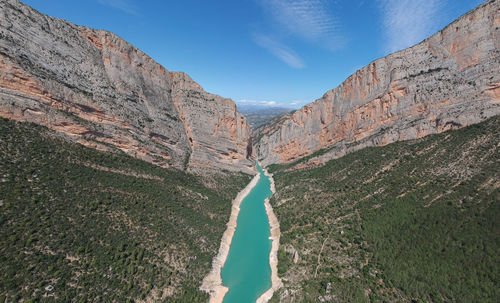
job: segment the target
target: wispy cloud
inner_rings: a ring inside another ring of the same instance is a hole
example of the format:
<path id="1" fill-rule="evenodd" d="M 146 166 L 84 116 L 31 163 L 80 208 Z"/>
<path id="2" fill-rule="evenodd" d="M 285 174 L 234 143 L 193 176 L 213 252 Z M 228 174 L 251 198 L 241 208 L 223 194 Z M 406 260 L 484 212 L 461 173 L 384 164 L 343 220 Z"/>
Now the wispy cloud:
<path id="1" fill-rule="evenodd" d="M 255 43 L 264 48 L 284 62 L 291 67 L 296 68 L 304 68 L 305 66 L 303 61 L 293 50 L 282 44 L 276 40 L 268 36 L 257 33 L 253 35 L 253 39 Z"/>
<path id="2" fill-rule="evenodd" d="M 409 47 L 421 41 L 434 32 L 437 28 L 437 23 L 439 11 L 443 4 L 443 0 L 378 0 L 379 7 L 381 10 L 383 18 L 383 26 L 387 42 L 387 47 L 386 51 L 393 52 Z"/>
<path id="3" fill-rule="evenodd" d="M 358 8 L 359 8 L 365 4 L 366 0 L 360 0 L 358 3 Z"/>
<path id="4" fill-rule="evenodd" d="M 258 0 L 267 12 L 271 15 L 273 19 L 279 26 L 290 34 L 297 36 L 310 41 L 317 42 L 330 49 L 338 49 L 344 47 L 344 39 L 340 33 L 341 24 L 339 20 L 334 14 L 334 9 L 337 1 L 317 0 Z"/>
<path id="5" fill-rule="evenodd" d="M 139 12 L 137 6 L 132 3 L 128 0 L 97 0 L 100 4 L 112 7 L 120 10 L 126 13 L 134 15 L 139 15 Z"/>

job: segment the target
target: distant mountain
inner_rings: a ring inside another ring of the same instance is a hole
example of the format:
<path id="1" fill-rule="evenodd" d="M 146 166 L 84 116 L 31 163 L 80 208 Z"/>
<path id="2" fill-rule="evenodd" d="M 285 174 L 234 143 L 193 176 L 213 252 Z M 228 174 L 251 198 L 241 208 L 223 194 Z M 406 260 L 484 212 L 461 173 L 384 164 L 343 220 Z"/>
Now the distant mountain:
<path id="1" fill-rule="evenodd" d="M 237 104 L 238 111 L 243 114 L 246 118 L 251 128 L 251 129 L 255 129 L 260 126 L 268 122 L 275 117 L 284 114 L 291 112 L 294 109 L 282 107 L 272 107 L 260 105 L 243 105 Z"/>

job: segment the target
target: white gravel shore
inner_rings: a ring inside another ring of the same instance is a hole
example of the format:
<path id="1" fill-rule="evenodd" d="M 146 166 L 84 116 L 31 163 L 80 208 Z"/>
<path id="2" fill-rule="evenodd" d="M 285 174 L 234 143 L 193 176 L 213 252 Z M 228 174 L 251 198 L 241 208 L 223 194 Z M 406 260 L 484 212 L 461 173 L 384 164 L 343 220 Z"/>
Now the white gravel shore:
<path id="1" fill-rule="evenodd" d="M 270 256 L 271 278 L 271 287 L 265 292 L 257 299 L 256 303 L 265 303 L 269 301 L 272 297 L 274 292 L 283 286 L 281 279 L 278 276 L 278 271 L 277 267 L 278 263 L 278 252 L 280 235 L 280 231 L 279 222 L 269 202 L 269 197 L 265 201 L 265 206 L 271 230 L 270 232 L 271 234 L 270 238 L 272 241 Z M 268 173 L 267 169 L 263 169 L 266 176 L 270 178 L 271 184 L 271 190 L 274 195 L 275 192 L 275 184 L 273 179 L 272 174 Z"/>
<path id="2" fill-rule="evenodd" d="M 212 270 L 204 279 L 200 288 L 210 294 L 210 303 L 222 303 L 224 296 L 228 292 L 228 288 L 222 285 L 221 270 L 225 263 L 227 258 L 234 233 L 236 229 L 238 216 L 242 200 L 246 197 L 255 186 L 260 178 L 260 174 L 257 174 L 251 181 L 242 191 L 238 193 L 237 197 L 233 200 L 231 213 L 229 221 L 227 224 L 227 228 L 223 234 L 218 254 L 215 257 L 212 264 Z"/>

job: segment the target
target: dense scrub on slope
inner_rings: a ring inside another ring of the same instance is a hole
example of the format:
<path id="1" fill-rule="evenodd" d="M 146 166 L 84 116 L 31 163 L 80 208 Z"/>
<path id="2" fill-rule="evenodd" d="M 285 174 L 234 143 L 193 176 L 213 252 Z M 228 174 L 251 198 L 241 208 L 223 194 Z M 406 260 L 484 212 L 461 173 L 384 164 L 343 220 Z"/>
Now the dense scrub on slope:
<path id="1" fill-rule="evenodd" d="M 500 221 L 500 115 L 479 124 L 415 140 L 395 143 L 382 147 L 367 148 L 328 162 L 324 166 L 294 171 L 292 166 L 271 166 L 277 190 L 271 202 L 280 221 L 282 235 L 279 256 L 279 273 L 286 285 L 273 298 L 274 302 L 367 302 L 391 301 L 414 302 L 494 302 L 500 297 Z M 295 250 L 298 252 L 298 262 L 294 263 Z"/>
<path id="2" fill-rule="evenodd" d="M 230 213 L 231 199 L 250 181 L 250 176 L 239 174 L 212 175 L 210 188 L 205 187 L 200 178 L 177 170 L 161 168 L 123 154 L 105 153 L 60 139 L 44 127 L 0 119 L 0 269 L 0 302 L 35 301 L 42 299 L 50 301 L 94 302 L 111 301 L 119 302 L 144 300 L 197 302 L 206 301 L 207 296 L 198 290 L 201 279 L 210 270 L 212 257 L 217 253 L 220 240 Z"/>

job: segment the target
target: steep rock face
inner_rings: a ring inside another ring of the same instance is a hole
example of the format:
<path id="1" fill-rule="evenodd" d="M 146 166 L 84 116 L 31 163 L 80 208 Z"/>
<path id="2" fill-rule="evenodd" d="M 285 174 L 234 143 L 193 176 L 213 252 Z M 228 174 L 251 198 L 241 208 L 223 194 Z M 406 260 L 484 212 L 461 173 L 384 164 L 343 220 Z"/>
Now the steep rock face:
<path id="1" fill-rule="evenodd" d="M 431 134 L 476 123 L 500 113 L 500 41 L 499 37 L 500 17 L 500 1 L 489 1 L 463 16 L 433 36 L 417 45 L 374 61 L 351 76 L 338 87 L 326 93 L 323 97 L 293 113 L 280 118 L 260 129 L 256 146 L 259 157 L 264 165 L 289 162 L 311 154 L 321 149 L 329 148 L 322 156 L 310 159 L 306 165 L 314 165 L 367 146 L 382 145 L 397 141 L 418 138 Z"/>
<path id="2" fill-rule="evenodd" d="M 252 163 L 248 159 L 247 147 L 250 141 L 250 129 L 244 117 L 237 112 L 235 104 L 231 100 L 207 93 L 186 74 L 168 71 L 145 54 L 114 34 L 75 25 L 62 20 L 48 17 L 17 1 L 11 0 L 0 0 L 0 116 L 18 120 L 38 123 L 67 134 L 69 138 L 86 145 L 104 149 L 119 149 L 129 154 L 161 166 L 195 169 L 199 166 L 251 172 Z"/>

